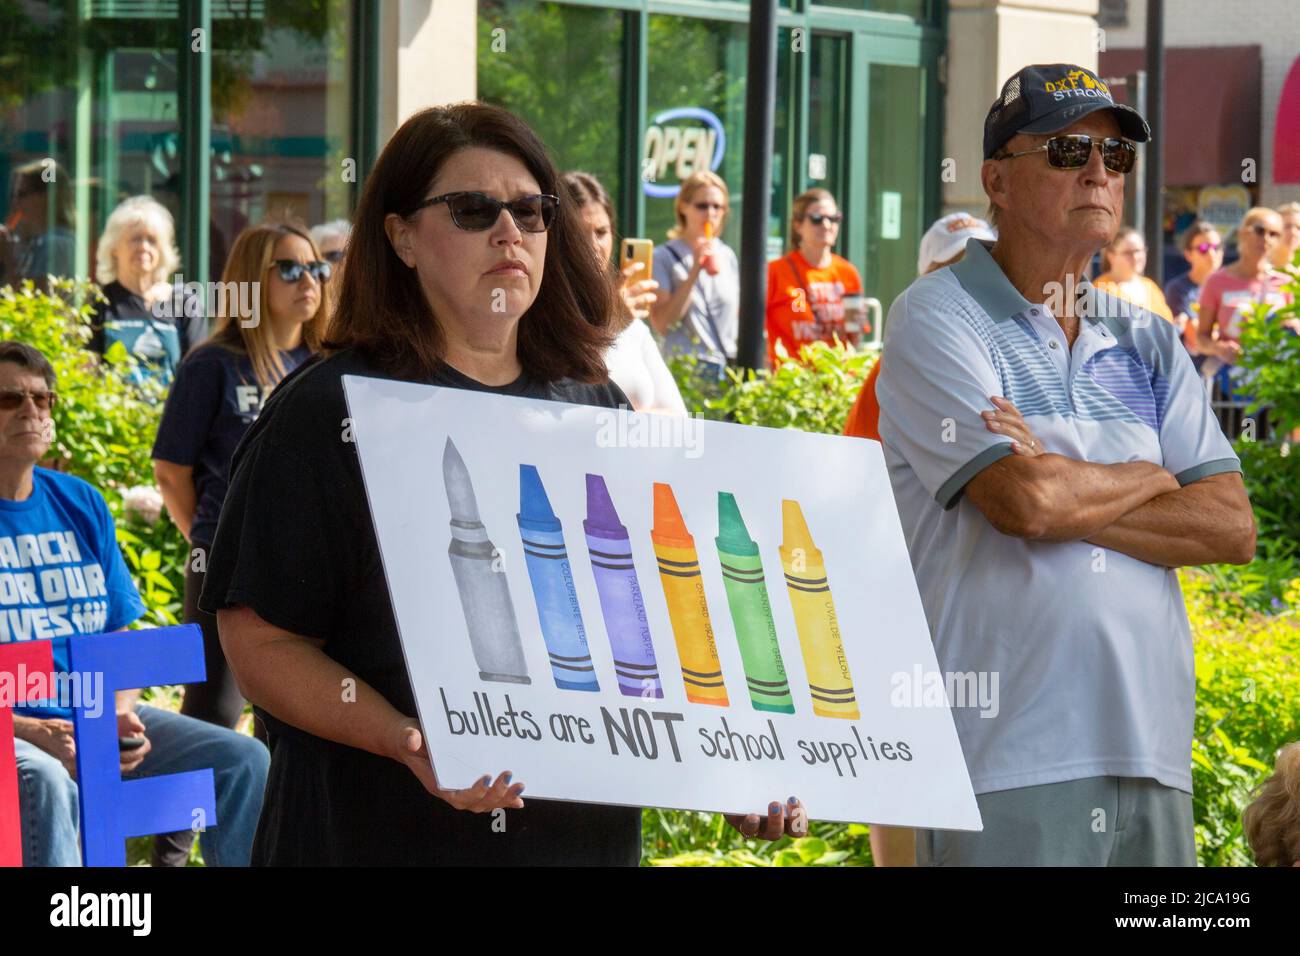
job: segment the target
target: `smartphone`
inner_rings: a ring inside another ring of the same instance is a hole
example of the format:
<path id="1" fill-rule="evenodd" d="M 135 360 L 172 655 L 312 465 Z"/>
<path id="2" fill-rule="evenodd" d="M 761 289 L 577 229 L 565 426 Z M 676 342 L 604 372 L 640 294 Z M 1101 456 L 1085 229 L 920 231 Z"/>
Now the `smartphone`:
<path id="1" fill-rule="evenodd" d="M 119 737 L 119 747 L 120 751 L 129 751 L 138 749 L 144 745 L 146 737 Z"/>
<path id="2" fill-rule="evenodd" d="M 654 244 L 651 240 L 636 238 L 622 239 L 621 246 L 619 268 L 621 272 L 634 262 L 639 262 L 643 264 L 643 270 L 635 274 L 635 281 L 642 281 L 652 278 L 652 261 Z"/>

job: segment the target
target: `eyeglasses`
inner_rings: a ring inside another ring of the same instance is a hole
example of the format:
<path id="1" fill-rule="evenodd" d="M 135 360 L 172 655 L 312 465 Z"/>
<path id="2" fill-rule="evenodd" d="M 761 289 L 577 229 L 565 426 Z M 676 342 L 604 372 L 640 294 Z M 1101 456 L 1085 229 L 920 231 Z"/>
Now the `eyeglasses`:
<path id="1" fill-rule="evenodd" d="M 712 210 L 725 211 L 725 205 L 720 203 L 697 202 L 692 204 L 694 208 L 700 211 L 710 211 Z"/>
<path id="2" fill-rule="evenodd" d="M 1134 167 L 1137 153 L 1135 143 L 1125 139 L 1109 138 L 1099 139 L 1086 134 L 1065 134 L 1052 137 L 1044 144 L 1036 148 L 992 157 L 997 159 L 1012 158 L 1045 151 L 1050 167 L 1069 170 L 1083 168 L 1088 164 L 1094 146 L 1100 149 L 1105 168 L 1116 173 L 1130 173 Z"/>
<path id="3" fill-rule="evenodd" d="M 503 202 L 480 192 L 461 191 L 449 193 L 424 200 L 409 211 L 408 217 L 426 207 L 446 202 L 453 222 L 458 228 L 469 231 L 483 231 L 491 228 L 496 224 L 503 208 L 509 211 L 517 227 L 523 232 L 540 233 L 547 231 L 552 224 L 559 202 L 558 196 L 546 194 L 529 195 L 509 202 Z"/>
<path id="4" fill-rule="evenodd" d="M 1197 252 L 1204 254 L 1215 251 L 1217 251 L 1222 248 L 1222 243 L 1217 243 L 1201 242 L 1194 246 Z"/>
<path id="5" fill-rule="evenodd" d="M 1251 226 L 1252 231 L 1258 236 L 1276 240 L 1282 239 L 1282 232 L 1275 230 L 1271 230 L 1259 223 L 1256 223 Z"/>
<path id="6" fill-rule="evenodd" d="M 297 283 L 305 272 L 310 274 L 317 282 L 322 284 L 330 278 L 332 271 L 330 263 L 320 260 L 304 263 L 289 259 L 274 260 L 273 265 L 277 267 L 279 276 L 284 281 L 288 283 Z"/>
<path id="7" fill-rule="evenodd" d="M 53 391 L 31 391 L 20 389 L 6 389 L 0 391 L 0 410 L 11 411 L 18 409 L 25 403 L 27 397 L 30 396 L 38 409 L 43 411 L 47 411 L 53 408 L 57 401 L 57 394 Z"/>
<path id="8" fill-rule="evenodd" d="M 329 263 L 335 265 L 342 261 L 346 252 L 341 249 L 323 253 L 324 259 Z"/>
<path id="9" fill-rule="evenodd" d="M 808 216 L 809 221 L 815 225 L 820 226 L 827 222 L 837 224 L 842 222 L 842 214 L 813 214 Z"/>

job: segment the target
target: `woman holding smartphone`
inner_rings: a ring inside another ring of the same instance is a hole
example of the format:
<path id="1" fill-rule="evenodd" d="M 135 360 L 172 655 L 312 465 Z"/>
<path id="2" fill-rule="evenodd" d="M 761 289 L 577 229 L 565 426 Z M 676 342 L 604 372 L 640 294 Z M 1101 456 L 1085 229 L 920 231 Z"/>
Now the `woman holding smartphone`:
<path id="1" fill-rule="evenodd" d="M 657 297 L 658 283 L 643 271 L 642 262 L 632 262 L 617 274 L 618 308 L 613 324 L 617 337 L 605 356 L 609 377 L 628 397 L 634 410 L 678 414 L 687 413 L 680 392 L 646 323 Z M 571 171 L 564 176 L 565 185 L 590 236 L 599 261 L 612 268 L 611 258 L 615 240 L 613 204 L 602 184 L 591 174 Z"/>

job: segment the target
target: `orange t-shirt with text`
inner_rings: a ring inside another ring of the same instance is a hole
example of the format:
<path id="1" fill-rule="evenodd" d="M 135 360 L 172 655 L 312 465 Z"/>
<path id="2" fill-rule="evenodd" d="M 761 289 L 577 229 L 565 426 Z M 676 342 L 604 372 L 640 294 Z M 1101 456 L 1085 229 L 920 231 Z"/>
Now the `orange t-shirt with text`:
<path id="1" fill-rule="evenodd" d="M 766 307 L 766 326 L 769 366 L 774 368 L 780 360 L 776 353 L 776 343 L 780 341 L 791 359 L 797 357 L 800 348 L 816 341 L 832 342 L 835 336 L 846 342 L 844 296 L 863 292 L 860 276 L 854 265 L 833 253 L 829 266 L 823 269 L 810 266 L 801 254 L 796 251 L 768 263 L 768 289 Z M 864 322 L 863 335 L 869 331 Z"/>

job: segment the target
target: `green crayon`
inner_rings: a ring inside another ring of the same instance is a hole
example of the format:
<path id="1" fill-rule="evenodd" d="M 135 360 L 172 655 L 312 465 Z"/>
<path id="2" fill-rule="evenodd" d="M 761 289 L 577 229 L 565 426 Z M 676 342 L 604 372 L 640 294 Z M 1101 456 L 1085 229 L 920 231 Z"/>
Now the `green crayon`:
<path id="1" fill-rule="evenodd" d="M 756 710 L 785 713 L 795 712 L 766 588 L 761 555 L 757 545 L 750 537 L 732 493 L 720 492 L 718 497 L 719 533 L 715 539 L 730 610 L 752 705 Z"/>

